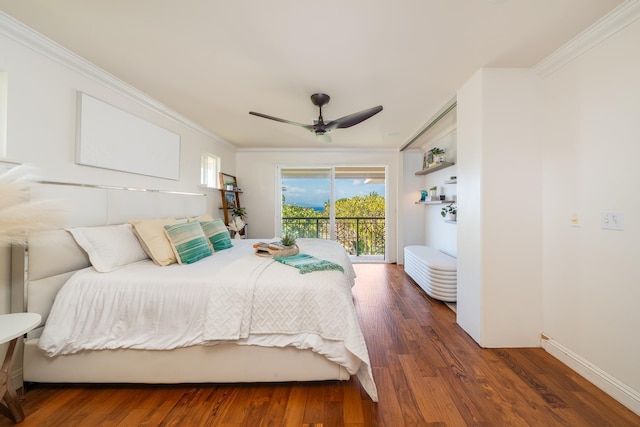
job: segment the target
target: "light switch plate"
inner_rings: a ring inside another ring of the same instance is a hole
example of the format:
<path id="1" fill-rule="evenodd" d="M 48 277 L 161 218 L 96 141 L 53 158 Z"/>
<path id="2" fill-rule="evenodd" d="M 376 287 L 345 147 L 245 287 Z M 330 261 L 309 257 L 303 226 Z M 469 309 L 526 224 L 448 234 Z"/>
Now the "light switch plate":
<path id="1" fill-rule="evenodd" d="M 580 221 L 580 216 L 578 212 L 573 212 L 570 217 L 570 225 L 573 227 L 579 227 L 581 226 Z"/>

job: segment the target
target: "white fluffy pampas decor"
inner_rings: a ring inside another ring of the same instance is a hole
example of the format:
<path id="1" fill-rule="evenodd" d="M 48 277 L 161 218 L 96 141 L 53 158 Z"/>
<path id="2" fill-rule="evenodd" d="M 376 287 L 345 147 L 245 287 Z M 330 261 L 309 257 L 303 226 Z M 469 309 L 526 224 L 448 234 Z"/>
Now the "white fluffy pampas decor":
<path id="1" fill-rule="evenodd" d="M 236 239 L 240 239 L 241 237 L 240 232 L 244 229 L 245 225 L 245 224 L 241 217 L 240 218 L 239 216 L 234 218 L 229 222 L 228 229 L 235 232 L 234 238 Z"/>
<path id="2" fill-rule="evenodd" d="M 59 221 L 62 215 L 62 210 L 60 204 L 51 200 L 31 200 L 30 187 L 36 180 L 33 167 L 26 165 L 21 165 L 0 173 L 0 246 L 24 243 L 28 232 L 49 228 Z"/>

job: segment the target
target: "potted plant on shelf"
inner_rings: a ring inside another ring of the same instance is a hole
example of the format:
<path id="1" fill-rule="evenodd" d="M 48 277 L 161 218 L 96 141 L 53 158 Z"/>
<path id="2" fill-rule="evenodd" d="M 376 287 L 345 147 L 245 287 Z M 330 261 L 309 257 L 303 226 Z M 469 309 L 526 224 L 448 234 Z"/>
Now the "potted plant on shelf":
<path id="1" fill-rule="evenodd" d="M 246 214 L 247 216 L 246 210 L 243 208 L 236 208 L 232 210 L 232 213 L 234 217 L 238 217 L 243 218 Z"/>
<path id="2" fill-rule="evenodd" d="M 438 164 L 444 162 L 446 158 L 445 156 L 445 152 L 444 150 L 437 147 L 434 147 L 429 151 L 432 155 L 433 163 Z"/>
<path id="3" fill-rule="evenodd" d="M 453 204 L 450 204 L 442 208 L 441 213 L 442 217 L 447 221 L 456 221 L 457 209 Z"/>
<path id="4" fill-rule="evenodd" d="M 429 194 L 430 200 L 434 201 L 437 200 L 437 186 L 434 186 L 429 189 Z"/>
<path id="5" fill-rule="evenodd" d="M 224 183 L 226 191 L 233 191 L 235 187 L 235 182 L 233 181 L 225 181 Z"/>

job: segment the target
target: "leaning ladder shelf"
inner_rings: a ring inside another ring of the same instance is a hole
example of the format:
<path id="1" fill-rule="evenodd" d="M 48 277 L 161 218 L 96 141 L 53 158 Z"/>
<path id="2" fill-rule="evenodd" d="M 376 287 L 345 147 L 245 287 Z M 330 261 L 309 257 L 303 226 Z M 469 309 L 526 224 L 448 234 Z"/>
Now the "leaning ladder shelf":
<path id="1" fill-rule="evenodd" d="M 240 197 L 241 191 L 220 189 L 222 202 L 221 210 L 223 210 L 223 215 L 225 224 L 229 224 L 229 222 L 232 218 L 232 215 L 230 215 L 235 208 L 241 209 L 240 202 Z M 235 200 L 235 204 L 232 206 L 229 204 L 229 200 Z M 227 194 L 232 194 L 234 195 L 231 199 L 227 198 Z"/>
<path id="2" fill-rule="evenodd" d="M 223 212 L 224 222 L 228 227 L 235 216 L 233 212 L 237 209 L 242 209 L 240 201 L 240 196 L 242 192 L 238 186 L 236 177 L 222 172 L 220 172 L 219 175 L 220 182 L 221 206 L 220 208 Z M 244 229 L 239 232 L 242 237 L 240 238 L 246 238 L 247 234 L 247 228 L 246 223 Z M 227 189 L 228 186 L 232 188 Z"/>

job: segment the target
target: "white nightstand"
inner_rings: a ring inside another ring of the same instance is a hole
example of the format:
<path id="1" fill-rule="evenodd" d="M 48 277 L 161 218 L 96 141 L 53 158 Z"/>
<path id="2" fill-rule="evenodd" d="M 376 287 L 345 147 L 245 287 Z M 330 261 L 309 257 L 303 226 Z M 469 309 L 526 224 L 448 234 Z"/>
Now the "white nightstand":
<path id="1" fill-rule="evenodd" d="M 0 344 L 10 342 L 0 373 L 0 399 L 6 404 L 6 408 L 0 404 L 0 412 L 12 419 L 16 423 L 21 422 L 24 418 L 24 413 L 18 400 L 17 395 L 12 383 L 11 375 L 13 356 L 18 339 L 24 334 L 35 328 L 41 322 L 41 316 L 36 313 L 14 313 L 8 314 L 0 315 Z"/>

